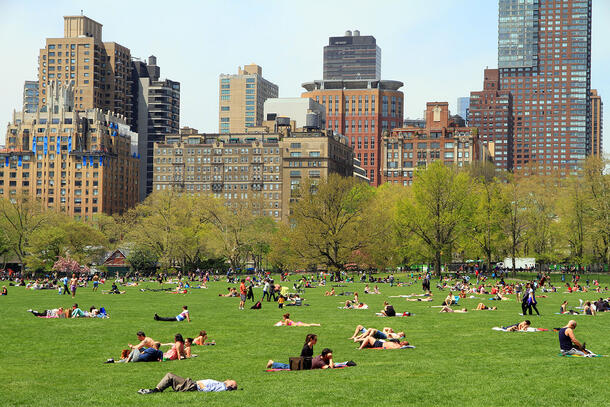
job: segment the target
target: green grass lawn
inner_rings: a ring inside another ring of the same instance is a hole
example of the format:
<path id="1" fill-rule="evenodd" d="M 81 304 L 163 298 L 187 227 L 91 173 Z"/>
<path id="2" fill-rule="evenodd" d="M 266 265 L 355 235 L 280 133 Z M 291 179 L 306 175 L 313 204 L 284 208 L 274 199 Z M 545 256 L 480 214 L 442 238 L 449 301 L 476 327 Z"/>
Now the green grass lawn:
<path id="1" fill-rule="evenodd" d="M 361 299 L 371 307 L 367 310 L 338 310 L 347 297 L 324 297 L 324 288 L 307 289 L 305 296 L 309 307 L 288 307 L 281 311 L 274 303 L 264 302 L 261 310 L 238 311 L 238 299 L 217 296 L 226 291 L 227 283 L 211 283 L 208 289 L 191 290 L 185 295 L 145 292 L 129 287 L 125 295 L 106 295 L 91 292 L 91 288 L 78 288 L 76 301 L 85 310 L 91 305 L 107 307 L 111 319 L 41 319 L 25 311 L 70 306 L 73 302 L 68 295 L 62 296 L 51 290 L 27 291 L 22 287 L 9 287 L 9 295 L 0 298 L 1 354 L 0 405 L 107 406 L 148 405 L 273 406 L 441 405 L 445 406 L 560 405 L 608 405 L 610 397 L 607 375 L 610 358 L 559 358 L 557 334 L 553 332 L 527 333 L 493 332 L 492 327 L 521 321 L 520 304 L 515 301 L 488 301 L 489 295 L 478 295 L 479 299 L 460 300 L 460 305 L 472 309 L 480 302 L 500 307 L 498 311 L 481 311 L 464 314 L 439 314 L 437 306 L 448 293 L 434 290 L 434 303 L 407 302 L 402 298 L 389 298 L 397 311 L 411 311 L 415 316 L 404 318 L 380 318 L 375 315 L 389 295 L 421 293 L 421 285 L 416 281 L 411 287 L 392 287 L 380 285 L 381 295 L 362 295 L 364 284 L 348 284 L 336 291 L 359 291 Z M 200 356 L 189 360 L 158 363 L 102 364 L 107 358 L 118 356 L 127 343 L 136 343 L 135 334 L 139 329 L 160 342 L 171 342 L 175 333 L 193 337 L 203 328 L 218 345 L 192 348 Z M 316 355 L 325 347 L 333 348 L 335 361 L 355 360 L 357 367 L 334 370 L 266 373 L 264 369 L 268 359 L 287 362 L 289 356 L 298 356 L 307 332 L 319 334 Z M 194 378 L 236 379 L 240 391 L 211 394 L 165 392 L 161 394 L 139 395 L 136 390 L 154 386 L 166 372 Z M 407 339 L 417 348 L 404 350 L 357 350 L 357 345 L 348 340 L 357 324 L 380 328 L 387 326 L 407 332 Z M 597 316 L 576 316 L 579 325 L 575 333 L 597 354 L 610 354 L 610 312 Z M 568 299 L 572 308 L 579 300 L 600 298 L 596 293 L 569 294 L 557 293 L 539 299 L 540 317 L 531 317 L 533 326 L 547 328 L 564 326 L 570 317 L 556 314 L 563 299 Z M 167 316 L 177 315 L 183 305 L 189 306 L 193 322 L 158 322 L 153 320 L 154 312 Z M 290 312 L 292 320 L 322 323 L 321 327 L 273 327 L 283 312 Z M 609 277 L 602 277 L 602 284 L 608 285 Z M 260 288 L 255 290 L 255 296 L 263 295 Z"/>

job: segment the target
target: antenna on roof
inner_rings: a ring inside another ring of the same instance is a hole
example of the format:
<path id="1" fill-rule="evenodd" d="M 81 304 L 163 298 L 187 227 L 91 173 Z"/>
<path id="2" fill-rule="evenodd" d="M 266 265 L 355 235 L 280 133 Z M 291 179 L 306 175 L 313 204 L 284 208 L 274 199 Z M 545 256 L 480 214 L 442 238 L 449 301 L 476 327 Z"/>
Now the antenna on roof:
<path id="1" fill-rule="evenodd" d="M 81 8 L 81 16 L 83 16 L 83 10 Z"/>

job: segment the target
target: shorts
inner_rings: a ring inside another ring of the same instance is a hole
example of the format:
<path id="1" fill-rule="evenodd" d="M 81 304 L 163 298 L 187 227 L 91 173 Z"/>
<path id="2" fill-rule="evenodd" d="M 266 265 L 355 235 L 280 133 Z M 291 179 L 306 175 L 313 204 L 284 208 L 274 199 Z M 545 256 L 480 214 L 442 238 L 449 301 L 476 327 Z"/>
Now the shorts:
<path id="1" fill-rule="evenodd" d="M 387 335 L 381 331 L 377 330 L 372 336 L 376 339 L 387 339 Z"/>
<path id="2" fill-rule="evenodd" d="M 93 284 L 94 287 L 97 287 L 99 283 L 98 281 L 94 281 Z"/>
<path id="3" fill-rule="evenodd" d="M 381 340 L 376 340 L 373 345 L 372 347 L 375 348 L 382 348 L 384 342 L 380 341 Z"/>
<path id="4" fill-rule="evenodd" d="M 75 294 L 77 287 L 73 285 L 71 287 L 70 285 L 70 290 L 73 294 L 74 292 Z"/>
<path id="5" fill-rule="evenodd" d="M 246 301 L 246 295 L 244 294 L 240 294 L 240 300 L 242 301 Z"/>

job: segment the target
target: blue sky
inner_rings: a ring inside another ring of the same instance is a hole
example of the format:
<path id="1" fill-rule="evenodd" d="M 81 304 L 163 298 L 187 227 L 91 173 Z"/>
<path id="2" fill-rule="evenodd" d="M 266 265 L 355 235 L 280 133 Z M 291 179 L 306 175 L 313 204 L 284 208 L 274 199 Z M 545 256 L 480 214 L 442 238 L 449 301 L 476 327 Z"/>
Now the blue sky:
<path id="1" fill-rule="evenodd" d="M 209 1 L 88 1 L 66 0 L 50 1 L 0 0 L 0 49 L 7 58 L 0 65 L 0 121 L 9 122 L 13 109 L 21 110 L 23 81 L 36 78 L 38 50 L 44 45 L 45 37 L 63 37 L 63 16 L 80 14 L 81 9 L 89 17 L 103 24 L 103 39 L 129 47 L 133 56 L 145 58 L 152 54 L 157 56 L 162 76 L 181 82 L 181 126 L 190 126 L 204 132 L 217 132 L 218 78 L 219 73 L 235 73 L 238 66 L 253 62 L 263 66 L 263 77 L 279 85 L 280 97 L 301 96 L 301 83 L 322 78 L 322 53 L 329 36 L 343 35 L 346 30 L 360 29 L 361 35 L 374 35 L 382 51 L 382 78 L 405 82 L 405 117 L 421 117 L 427 101 L 449 101 L 452 112 L 456 112 L 456 98 L 482 88 L 483 69 L 497 67 L 497 0 L 488 0 L 316 1 L 253 1 L 241 0 Z M 606 100 L 605 123 L 610 124 L 610 27 L 610 0 L 595 0 L 593 7 L 592 85 Z M 3 124 L 0 139 L 2 143 L 6 129 Z M 606 139 L 606 152 L 610 151 L 610 138 Z"/>

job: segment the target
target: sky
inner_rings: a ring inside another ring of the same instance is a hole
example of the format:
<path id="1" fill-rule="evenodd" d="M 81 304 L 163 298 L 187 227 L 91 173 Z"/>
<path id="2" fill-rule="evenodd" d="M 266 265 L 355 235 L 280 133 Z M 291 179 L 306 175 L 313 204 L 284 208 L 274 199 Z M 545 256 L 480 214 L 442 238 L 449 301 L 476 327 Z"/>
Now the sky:
<path id="1" fill-rule="evenodd" d="M 263 77 L 279 86 L 279 97 L 299 97 L 303 91 L 302 83 L 322 78 L 322 54 L 329 37 L 343 35 L 346 30 L 360 30 L 361 35 L 374 35 L 382 51 L 381 79 L 402 80 L 405 97 L 405 118 L 421 118 L 427 101 L 448 101 L 452 112 L 457 114 L 456 99 L 483 87 L 483 68 L 497 68 L 497 44 L 498 2 L 494 0 L 380 0 L 375 2 L 356 0 L 294 0 L 290 1 L 238 0 L 124 1 L 108 0 L 95 2 L 82 0 L 0 0 L 0 55 L 6 56 L 0 66 L 0 144 L 3 143 L 7 122 L 11 120 L 13 109 L 21 110 L 24 80 L 37 80 L 37 56 L 47 37 L 63 37 L 63 16 L 83 14 L 103 24 L 103 40 L 118 43 L 129 48 L 132 56 L 144 59 L 154 54 L 161 69 L 161 77 L 181 82 L 181 125 L 195 128 L 202 132 L 218 132 L 218 75 L 237 72 L 238 66 L 255 63 L 263 67 Z M 594 0 L 592 35 L 592 88 L 598 89 L 603 101 L 607 98 L 604 121 L 610 123 L 610 26 L 610 0 Z M 610 138 L 604 149 L 610 153 Z"/>

